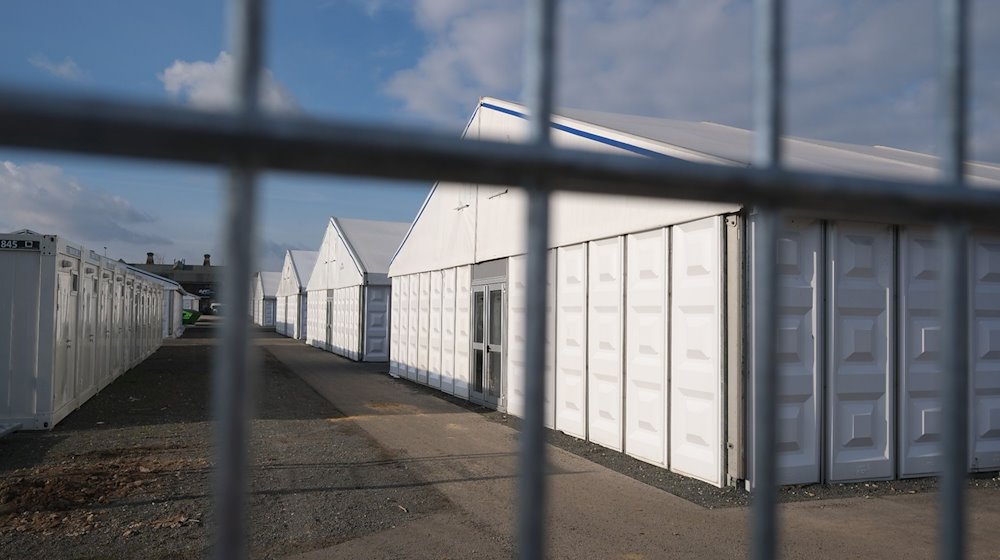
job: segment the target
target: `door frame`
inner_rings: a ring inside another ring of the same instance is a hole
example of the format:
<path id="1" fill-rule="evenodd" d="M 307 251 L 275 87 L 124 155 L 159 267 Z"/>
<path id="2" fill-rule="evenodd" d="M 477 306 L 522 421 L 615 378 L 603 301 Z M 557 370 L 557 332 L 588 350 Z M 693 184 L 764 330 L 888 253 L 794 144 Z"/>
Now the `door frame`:
<path id="1" fill-rule="evenodd" d="M 506 373 L 507 309 L 507 280 L 494 278 L 473 281 L 470 292 L 470 315 L 472 326 L 470 333 L 470 358 L 469 401 L 502 411 L 506 409 Z M 492 319 L 490 308 L 490 292 L 501 291 L 499 342 L 495 342 L 490 339 L 489 326 Z M 496 395 L 487 394 L 488 379 L 492 374 L 489 363 L 490 347 L 498 347 L 500 369 L 497 380 Z M 483 294 L 483 342 L 476 342 L 476 311 L 475 300 L 477 294 Z M 483 389 L 477 392 L 475 386 L 476 370 L 476 351 L 483 352 Z"/>

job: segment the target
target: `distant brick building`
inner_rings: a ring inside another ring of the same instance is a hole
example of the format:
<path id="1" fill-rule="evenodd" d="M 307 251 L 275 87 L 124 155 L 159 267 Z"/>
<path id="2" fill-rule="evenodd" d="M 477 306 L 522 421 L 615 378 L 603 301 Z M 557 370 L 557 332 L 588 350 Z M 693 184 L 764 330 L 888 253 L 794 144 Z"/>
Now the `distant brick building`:
<path id="1" fill-rule="evenodd" d="M 145 263 L 136 263 L 132 266 L 177 282 L 187 291 L 201 297 L 199 312 L 207 312 L 211 303 L 217 301 L 217 285 L 221 281 L 222 267 L 211 265 L 210 254 L 205 254 L 203 265 L 188 265 L 182 260 L 176 261 L 172 264 L 155 264 L 154 259 L 154 253 L 149 252 Z"/>

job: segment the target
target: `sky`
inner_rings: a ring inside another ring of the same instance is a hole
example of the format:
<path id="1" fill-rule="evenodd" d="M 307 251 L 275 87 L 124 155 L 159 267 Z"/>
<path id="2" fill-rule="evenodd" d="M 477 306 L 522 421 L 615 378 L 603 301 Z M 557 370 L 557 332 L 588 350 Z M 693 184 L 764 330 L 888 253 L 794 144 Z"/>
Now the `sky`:
<path id="1" fill-rule="evenodd" d="M 272 112 L 427 127 L 459 135 L 481 96 L 520 100 L 523 5 L 517 0 L 281 0 L 268 3 L 263 107 Z M 751 0 L 573 0 L 560 3 L 557 102 L 559 106 L 750 127 Z M 63 92 L 76 92 L 217 111 L 227 107 L 231 57 L 226 50 L 224 1 L 8 0 L 0 20 L 0 85 Z M 788 3 L 788 81 L 785 114 L 790 135 L 935 153 L 937 5 L 934 0 L 798 0 Z M 225 264 L 220 248 L 221 187 L 226 174 L 210 167 L 0 149 L 0 232 L 26 228 L 62 235 L 130 262 L 143 261 L 150 250 L 158 261 L 200 263 L 203 253 L 211 253 L 215 264 Z M 318 249 L 329 215 L 412 222 L 431 185 L 268 173 L 261 178 L 258 260 L 261 270 L 279 270 L 285 249 Z M 1000 1 L 973 0 L 970 149 L 975 160 L 1000 161 Z"/>

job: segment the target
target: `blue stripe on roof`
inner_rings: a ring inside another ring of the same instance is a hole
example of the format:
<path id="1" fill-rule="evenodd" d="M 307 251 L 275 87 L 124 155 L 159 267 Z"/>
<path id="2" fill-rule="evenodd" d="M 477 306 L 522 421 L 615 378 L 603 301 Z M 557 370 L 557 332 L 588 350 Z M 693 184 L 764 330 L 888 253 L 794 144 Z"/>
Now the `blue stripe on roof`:
<path id="1" fill-rule="evenodd" d="M 643 156 L 655 158 L 665 158 L 673 160 L 678 159 L 673 157 L 654 151 L 588 132 L 562 124 L 551 123 L 551 128 L 567 133 Z M 529 119 L 527 115 L 518 111 L 483 102 L 480 106 L 526 120 Z"/>

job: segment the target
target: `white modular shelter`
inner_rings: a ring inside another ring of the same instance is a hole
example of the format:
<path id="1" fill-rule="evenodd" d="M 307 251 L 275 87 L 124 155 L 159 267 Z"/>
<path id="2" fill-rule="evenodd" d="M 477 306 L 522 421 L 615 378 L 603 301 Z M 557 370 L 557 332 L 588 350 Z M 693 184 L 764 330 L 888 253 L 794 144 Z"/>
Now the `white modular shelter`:
<path id="1" fill-rule="evenodd" d="M 318 251 L 287 250 L 276 293 L 275 329 L 278 333 L 288 337 L 305 340 L 306 336 L 308 308 L 306 286 L 316 262 L 318 255 Z"/>
<path id="2" fill-rule="evenodd" d="M 254 277 L 251 292 L 251 304 L 252 320 L 255 325 L 271 328 L 275 328 L 276 308 L 276 296 L 281 277 L 281 272 L 258 272 Z"/>
<path id="3" fill-rule="evenodd" d="M 755 265 L 754 211 L 740 206 L 568 192 L 552 194 L 549 275 L 548 295 L 546 424 L 550 427 L 717 486 L 750 480 L 752 434 L 754 372 L 750 368 L 756 304 L 751 273 Z M 779 235 L 779 478 L 782 483 L 840 482 L 931 475 L 939 469 L 940 384 L 938 320 L 934 307 L 938 263 L 931 231 L 911 225 L 820 220 L 793 216 Z M 433 188 L 391 264 L 392 292 L 391 372 L 517 416 L 523 412 L 526 194 L 508 186 L 439 183 Z M 562 111 L 553 117 L 553 143 L 563 147 L 721 165 L 750 166 L 751 132 L 726 126 L 580 111 Z M 1000 232 L 978 231 L 970 239 L 970 469 L 1000 470 L 1000 266 Z M 857 146 L 788 138 L 783 147 L 789 168 L 926 182 L 936 174 L 933 157 L 889 148 Z M 528 136 L 524 107 L 484 97 L 465 131 L 465 138 L 520 142 Z M 979 188 L 1000 187 L 1000 165 L 969 163 L 970 183 Z"/>
<path id="4" fill-rule="evenodd" d="M 186 292 L 182 296 L 182 309 L 187 310 L 200 311 L 200 296 L 199 296 Z"/>
<path id="5" fill-rule="evenodd" d="M 353 360 L 381 362 L 389 360 L 390 288 L 388 273 L 389 263 L 409 227 L 409 223 L 331 217 L 328 224 L 313 272 L 308 282 L 308 317 L 307 340 L 310 344 Z"/>
<path id="6" fill-rule="evenodd" d="M 179 283 L 174 281 L 142 270 L 136 267 L 129 266 L 130 270 L 161 287 L 162 291 L 162 310 L 161 317 L 163 338 L 179 338 L 183 333 L 185 329 L 183 322 L 183 299 L 185 292 Z"/>
<path id="7" fill-rule="evenodd" d="M 162 341 L 163 291 L 160 284 L 120 262 L 109 259 L 59 237 L 24 230 L 16 233 L 0 235 L 0 398 L 0 422 L 19 424 L 25 429 L 50 429 L 76 408 L 120 375 L 143 360 L 159 347 Z"/>

